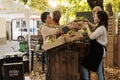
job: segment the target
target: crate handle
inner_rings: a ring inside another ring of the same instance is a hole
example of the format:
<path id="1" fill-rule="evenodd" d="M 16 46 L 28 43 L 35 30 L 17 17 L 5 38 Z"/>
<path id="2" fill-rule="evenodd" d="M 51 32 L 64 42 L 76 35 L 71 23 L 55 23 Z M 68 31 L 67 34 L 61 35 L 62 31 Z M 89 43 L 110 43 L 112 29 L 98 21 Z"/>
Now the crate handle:
<path id="1" fill-rule="evenodd" d="M 74 34 L 69 37 L 74 37 L 75 35 Z"/>

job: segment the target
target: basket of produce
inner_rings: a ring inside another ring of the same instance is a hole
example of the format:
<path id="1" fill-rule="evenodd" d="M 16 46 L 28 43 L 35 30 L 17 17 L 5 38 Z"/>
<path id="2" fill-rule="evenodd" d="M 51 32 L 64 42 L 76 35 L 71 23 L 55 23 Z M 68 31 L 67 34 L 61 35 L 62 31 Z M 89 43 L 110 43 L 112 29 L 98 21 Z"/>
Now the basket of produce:
<path id="1" fill-rule="evenodd" d="M 65 34 L 64 35 L 65 41 L 67 42 L 71 42 L 76 40 L 79 39 L 83 38 L 83 37 L 82 33 L 80 33 L 76 31 L 71 30 L 69 31 Z"/>
<path id="2" fill-rule="evenodd" d="M 48 42 L 44 44 L 43 43 L 43 48 L 44 50 L 48 50 L 59 46 L 65 43 L 65 39 L 62 37 L 57 38 L 59 39 L 52 39 L 48 40 Z"/>

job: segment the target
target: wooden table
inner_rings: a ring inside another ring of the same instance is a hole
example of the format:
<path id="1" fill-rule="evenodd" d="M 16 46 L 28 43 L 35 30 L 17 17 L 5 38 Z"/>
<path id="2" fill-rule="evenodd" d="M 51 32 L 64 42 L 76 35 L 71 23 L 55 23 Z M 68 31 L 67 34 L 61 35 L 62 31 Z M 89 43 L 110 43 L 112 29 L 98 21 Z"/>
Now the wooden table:
<path id="1" fill-rule="evenodd" d="M 89 43 L 82 43 L 78 41 L 72 41 L 74 42 L 67 43 L 63 45 L 57 47 L 49 50 L 47 51 L 49 55 L 49 80 L 77 80 L 81 77 L 79 76 L 80 74 L 80 64 L 82 60 L 83 57 L 88 54 L 89 50 Z"/>

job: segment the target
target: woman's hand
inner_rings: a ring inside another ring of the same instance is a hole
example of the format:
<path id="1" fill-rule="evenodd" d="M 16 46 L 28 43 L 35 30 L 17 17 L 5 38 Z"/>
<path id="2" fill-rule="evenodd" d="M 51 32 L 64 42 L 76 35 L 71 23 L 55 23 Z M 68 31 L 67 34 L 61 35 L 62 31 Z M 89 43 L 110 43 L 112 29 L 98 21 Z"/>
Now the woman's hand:
<path id="1" fill-rule="evenodd" d="M 83 22 L 72 22 L 67 25 L 69 29 L 81 29 L 81 28 L 83 24 Z"/>
<path id="2" fill-rule="evenodd" d="M 86 23 L 85 21 L 84 26 L 87 28 L 89 28 L 87 21 Z"/>
<path id="3" fill-rule="evenodd" d="M 87 22 L 85 22 L 85 27 L 87 28 L 87 32 L 89 37 L 93 34 L 92 33 Z"/>

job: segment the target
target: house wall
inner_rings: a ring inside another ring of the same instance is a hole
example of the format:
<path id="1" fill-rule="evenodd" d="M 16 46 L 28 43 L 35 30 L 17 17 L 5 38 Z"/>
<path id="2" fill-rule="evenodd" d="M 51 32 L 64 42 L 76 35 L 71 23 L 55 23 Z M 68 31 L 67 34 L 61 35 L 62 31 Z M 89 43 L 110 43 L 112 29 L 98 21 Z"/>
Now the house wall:
<path id="1" fill-rule="evenodd" d="M 0 17 L 0 45 L 3 44 L 7 43 L 6 42 L 6 22 L 5 18 Z"/>

